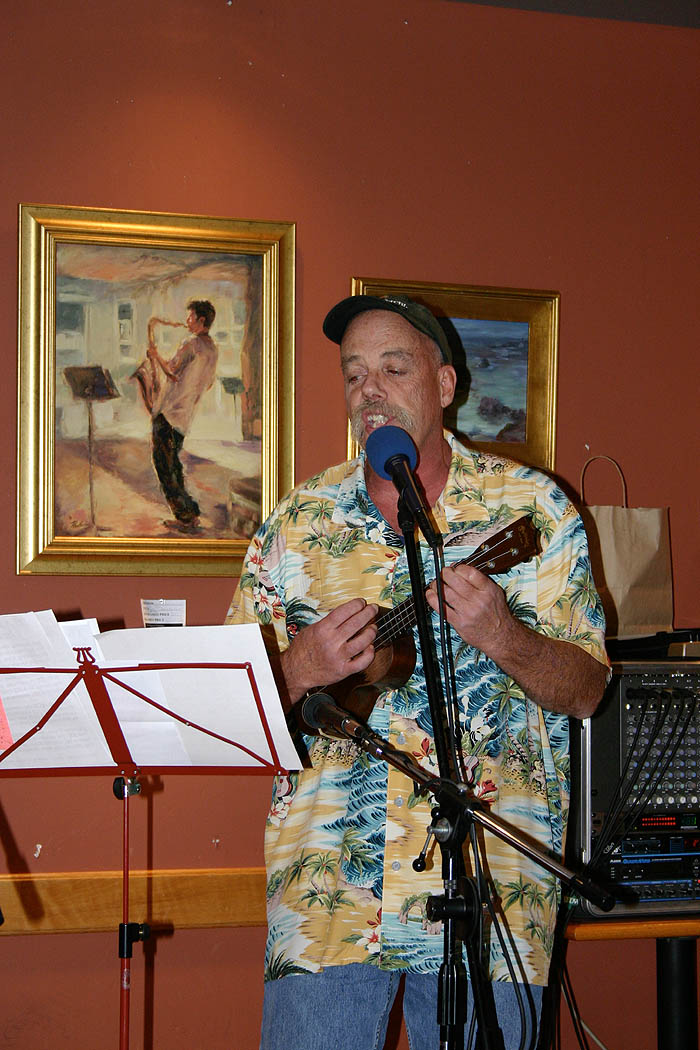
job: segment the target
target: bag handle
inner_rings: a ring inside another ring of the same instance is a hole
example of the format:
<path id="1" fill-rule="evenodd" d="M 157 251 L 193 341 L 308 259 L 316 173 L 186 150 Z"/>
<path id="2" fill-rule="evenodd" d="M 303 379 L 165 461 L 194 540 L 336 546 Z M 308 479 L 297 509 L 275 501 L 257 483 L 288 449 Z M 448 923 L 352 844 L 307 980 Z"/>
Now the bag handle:
<path id="1" fill-rule="evenodd" d="M 626 508 L 628 507 L 626 483 L 623 472 L 619 464 L 613 458 L 606 455 L 597 455 L 589 458 L 584 464 L 581 471 L 580 480 L 580 492 L 581 502 L 585 505 L 584 484 L 584 475 L 589 465 L 596 460 L 605 460 L 613 464 L 617 471 L 622 485 L 622 491 L 623 499 L 622 506 Z"/>

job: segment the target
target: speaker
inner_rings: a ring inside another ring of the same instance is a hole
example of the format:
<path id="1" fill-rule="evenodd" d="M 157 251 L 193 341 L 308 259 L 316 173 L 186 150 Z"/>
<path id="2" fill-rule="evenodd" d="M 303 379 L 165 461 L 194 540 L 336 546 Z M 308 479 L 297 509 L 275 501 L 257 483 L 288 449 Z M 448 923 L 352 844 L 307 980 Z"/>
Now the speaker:
<path id="1" fill-rule="evenodd" d="M 605 914 L 587 902 L 579 901 L 573 914 L 586 918 L 669 917 L 700 913 L 700 660 L 625 662 L 613 664 L 612 680 L 594 717 L 571 724 L 572 799 L 567 856 L 573 867 L 585 866 L 599 882 L 613 890 L 617 902 L 613 911 Z"/>

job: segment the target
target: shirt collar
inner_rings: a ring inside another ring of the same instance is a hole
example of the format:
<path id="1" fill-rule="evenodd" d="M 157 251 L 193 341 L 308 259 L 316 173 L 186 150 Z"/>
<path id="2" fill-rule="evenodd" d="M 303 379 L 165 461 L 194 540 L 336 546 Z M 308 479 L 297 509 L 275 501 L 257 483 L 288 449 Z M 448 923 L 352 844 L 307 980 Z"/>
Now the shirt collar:
<path id="1" fill-rule="evenodd" d="M 451 531 L 451 523 L 458 523 L 464 520 L 489 520 L 489 513 L 483 501 L 483 489 L 478 467 L 477 454 L 462 445 L 450 431 L 445 430 L 444 435 L 451 449 L 451 460 L 446 485 L 436 504 L 432 509 L 439 530 L 445 534 Z M 332 519 L 334 523 L 353 528 L 361 528 L 367 531 L 385 526 L 389 529 L 381 515 L 370 499 L 365 480 L 365 453 L 362 449 L 357 458 L 349 462 L 347 471 L 340 483 Z M 461 499 L 455 498 L 464 493 Z"/>

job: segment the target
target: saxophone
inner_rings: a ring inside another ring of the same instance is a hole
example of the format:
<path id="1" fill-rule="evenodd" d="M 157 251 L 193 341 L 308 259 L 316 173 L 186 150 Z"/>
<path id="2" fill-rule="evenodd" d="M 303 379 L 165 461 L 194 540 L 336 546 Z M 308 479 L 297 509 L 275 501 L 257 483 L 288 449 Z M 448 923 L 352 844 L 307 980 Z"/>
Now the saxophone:
<path id="1" fill-rule="evenodd" d="M 136 380 L 139 384 L 142 396 L 149 413 L 152 413 L 153 407 L 161 390 L 161 380 L 155 357 L 148 355 L 132 374 L 130 378 Z M 155 336 L 155 325 L 161 325 L 173 327 L 188 327 L 182 322 L 178 322 L 152 316 L 147 323 L 148 344 L 149 350 L 158 351 Z"/>

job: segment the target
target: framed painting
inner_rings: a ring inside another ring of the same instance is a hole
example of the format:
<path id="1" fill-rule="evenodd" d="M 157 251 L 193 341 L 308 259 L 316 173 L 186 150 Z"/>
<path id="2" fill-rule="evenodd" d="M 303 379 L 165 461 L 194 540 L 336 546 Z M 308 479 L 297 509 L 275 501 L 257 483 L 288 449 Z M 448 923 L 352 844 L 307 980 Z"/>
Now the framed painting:
<path id="1" fill-rule="evenodd" d="M 352 279 L 351 293 L 378 296 L 400 294 L 426 304 L 441 321 L 452 350 L 458 380 L 454 401 L 445 414 L 445 424 L 468 444 L 546 470 L 554 470 L 555 456 L 556 391 L 560 293 L 555 292 L 404 281 L 358 277 Z M 348 454 L 351 459 L 358 451 L 348 429 Z"/>
<path id="2" fill-rule="evenodd" d="M 170 214 L 22 204 L 20 208 L 19 302 L 17 571 L 21 574 L 237 575 L 252 533 L 293 483 L 295 224 Z"/>

